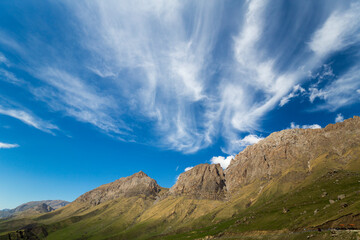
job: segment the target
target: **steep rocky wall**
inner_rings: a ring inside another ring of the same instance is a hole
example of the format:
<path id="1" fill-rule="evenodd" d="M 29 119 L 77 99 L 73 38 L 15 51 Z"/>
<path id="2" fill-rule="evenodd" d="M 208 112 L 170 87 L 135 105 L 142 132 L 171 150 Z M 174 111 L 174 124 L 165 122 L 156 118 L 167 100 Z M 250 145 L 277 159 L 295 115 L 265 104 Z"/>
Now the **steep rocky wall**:
<path id="1" fill-rule="evenodd" d="M 223 170 L 219 164 L 200 164 L 185 172 L 180 175 L 176 183 L 169 191 L 170 195 L 181 196 L 187 196 L 195 198 L 204 199 L 222 199 L 225 197 L 226 189 L 225 176 Z"/>

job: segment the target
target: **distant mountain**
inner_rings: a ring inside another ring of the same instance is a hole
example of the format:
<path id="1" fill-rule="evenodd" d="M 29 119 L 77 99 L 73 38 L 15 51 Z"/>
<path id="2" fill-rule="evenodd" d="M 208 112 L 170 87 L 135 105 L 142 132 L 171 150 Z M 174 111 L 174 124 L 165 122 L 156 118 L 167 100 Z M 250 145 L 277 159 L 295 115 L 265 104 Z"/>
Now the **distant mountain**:
<path id="1" fill-rule="evenodd" d="M 274 133 L 258 143 L 248 147 L 236 156 L 225 171 L 219 165 L 201 164 L 181 174 L 174 186 L 169 189 L 160 187 L 155 180 L 141 171 L 132 175 L 101 186 L 82 195 L 73 202 L 53 212 L 47 203 L 35 204 L 37 212 L 42 214 L 31 217 L 0 221 L 0 240 L 28 239 L 253 239 L 357 239 L 358 232 L 351 230 L 360 230 L 360 117 L 354 117 L 343 122 L 329 125 L 323 129 L 289 129 Z M 17 209 L 34 209 L 34 204 L 24 204 Z M 14 210 L 3 210 L 4 215 Z"/>
<path id="2" fill-rule="evenodd" d="M 35 215 L 37 214 L 50 212 L 62 207 L 66 206 L 69 202 L 61 200 L 46 200 L 42 201 L 33 201 L 20 205 L 17 207 L 13 209 L 8 209 L 0 210 L 0 218 L 18 217 L 21 216 L 21 217 Z"/>

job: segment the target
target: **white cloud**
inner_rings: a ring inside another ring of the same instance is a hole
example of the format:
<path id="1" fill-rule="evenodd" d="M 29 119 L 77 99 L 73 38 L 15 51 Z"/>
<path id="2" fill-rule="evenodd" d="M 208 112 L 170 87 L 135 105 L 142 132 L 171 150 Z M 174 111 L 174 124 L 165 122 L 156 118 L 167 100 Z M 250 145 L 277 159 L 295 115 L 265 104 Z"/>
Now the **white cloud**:
<path id="1" fill-rule="evenodd" d="M 358 2 L 354 2 L 346 11 L 337 11 L 331 14 L 324 24 L 313 36 L 312 40 L 309 45 L 310 49 L 318 55 L 320 56 L 324 56 L 333 52 L 337 51 L 357 42 L 360 38 L 359 30 L 360 26 L 360 22 L 358 20 L 360 17 L 360 5 Z"/>
<path id="2" fill-rule="evenodd" d="M 226 158 L 222 156 L 217 156 L 217 157 L 215 156 L 210 159 L 210 162 L 213 164 L 220 164 L 223 169 L 226 169 L 229 165 L 231 161 L 234 157 L 232 154 L 231 156 L 227 156 Z"/>
<path id="3" fill-rule="evenodd" d="M 314 124 L 310 125 L 303 125 L 302 128 L 307 129 L 320 129 L 321 127 L 321 126 L 317 124 Z"/>
<path id="4" fill-rule="evenodd" d="M 78 121 L 90 123 L 102 130 L 109 133 L 114 133 L 121 134 L 126 133 L 122 130 L 128 130 L 127 126 L 120 120 L 111 117 L 111 113 L 116 113 L 117 107 L 116 102 L 111 96 L 107 96 L 96 91 L 93 86 L 91 86 L 81 79 L 66 72 L 58 69 L 50 68 L 46 68 L 42 69 L 38 69 L 36 75 L 47 84 L 38 88 L 32 88 L 32 93 L 39 99 L 47 103 L 52 109 L 59 111 L 63 111 L 66 115 L 71 116 L 78 120 Z"/>
<path id="5" fill-rule="evenodd" d="M 293 87 L 293 91 L 288 95 L 282 98 L 279 104 L 282 107 L 283 106 L 291 100 L 289 99 L 291 99 L 300 95 L 300 94 L 305 92 L 305 89 L 303 88 L 298 84 Z"/>
<path id="6" fill-rule="evenodd" d="M 310 70 L 309 74 L 309 78 L 310 77 L 313 79 L 318 79 L 318 83 L 314 85 L 317 85 L 325 79 L 331 78 L 336 76 L 335 75 L 332 68 L 329 64 L 323 64 L 322 68 L 321 66 L 321 71 L 317 72 L 316 74 L 312 74 Z"/>
<path id="7" fill-rule="evenodd" d="M 356 92 L 360 94 L 360 90 L 359 88 Z"/>
<path id="8" fill-rule="evenodd" d="M 13 73 L 8 71 L 4 69 L 0 69 L 0 80 L 1 80 L 14 84 L 19 85 L 24 83 L 24 81 L 16 77 Z"/>
<path id="9" fill-rule="evenodd" d="M 324 92 L 320 89 L 320 90 L 316 88 L 312 87 L 313 88 L 309 88 L 309 99 L 312 104 L 316 98 L 324 98 L 326 97 L 326 93 Z"/>
<path id="10" fill-rule="evenodd" d="M 227 148 L 222 148 L 222 151 L 225 153 L 232 154 L 236 154 L 240 151 L 244 149 L 246 147 L 257 143 L 261 140 L 265 138 L 261 137 L 251 134 L 248 135 L 241 139 L 232 140 L 228 146 Z"/>
<path id="11" fill-rule="evenodd" d="M 300 55 L 291 59 L 287 64 L 285 70 L 280 71 L 277 65 L 279 61 L 282 61 L 282 54 L 285 55 L 287 50 L 280 48 L 283 52 L 275 54 L 267 55 L 266 50 L 262 48 L 264 42 L 268 42 L 266 28 L 269 27 L 267 19 L 269 1 L 261 0 L 256 0 L 252 1 L 247 1 L 248 7 L 243 21 L 243 25 L 238 35 L 234 39 L 234 53 L 236 61 L 233 67 L 235 71 L 231 76 L 235 80 L 229 83 L 225 83 L 222 89 L 222 94 L 221 105 L 223 113 L 223 134 L 227 140 L 227 146 L 222 151 L 232 154 L 240 150 L 248 144 L 241 140 L 237 140 L 239 136 L 238 132 L 251 132 L 259 129 L 258 123 L 266 113 L 278 105 L 283 106 L 292 98 L 304 93 L 305 89 L 301 87 L 300 82 L 307 74 L 311 70 L 320 62 L 317 57 Z M 295 62 L 297 67 L 292 67 Z"/>
<path id="12" fill-rule="evenodd" d="M 318 109 L 327 109 L 331 111 L 334 111 L 343 106 L 349 105 L 359 101 L 358 93 L 356 89 L 360 88 L 360 69 L 357 65 L 343 74 L 321 89 L 314 88 L 310 88 L 309 91 L 310 94 L 309 97 L 310 102 L 312 102 L 317 98 L 318 98 L 324 101 L 319 105 L 315 107 Z"/>
<path id="13" fill-rule="evenodd" d="M 16 148 L 20 146 L 17 144 L 12 144 L 0 142 L 0 149 L 5 149 Z"/>
<path id="14" fill-rule="evenodd" d="M 248 135 L 242 139 L 237 141 L 240 141 L 238 142 L 245 146 L 250 145 L 257 143 L 261 140 L 264 139 L 264 138 L 251 134 L 249 135 Z"/>
<path id="15" fill-rule="evenodd" d="M 53 130 L 58 130 L 58 127 L 41 119 L 38 117 L 27 111 L 16 109 L 11 109 L 0 106 L 0 114 L 6 115 L 17 119 L 28 125 L 38 129 L 45 132 L 53 134 Z"/>
<path id="16" fill-rule="evenodd" d="M 207 111 L 207 102 L 211 101 L 205 93 L 206 81 L 208 77 L 207 72 L 211 52 L 215 42 L 219 24 L 221 3 L 202 1 L 145 1 L 139 0 L 131 2 L 125 1 L 109 1 L 105 3 L 101 0 L 89 2 L 85 5 L 68 1 L 69 5 L 77 16 L 84 30 L 83 43 L 96 57 L 89 62 L 89 68 L 98 75 L 112 78 L 114 90 L 118 89 L 119 97 L 130 104 L 131 115 L 135 113 L 140 117 L 149 119 L 154 123 L 157 133 L 162 139 L 162 144 L 166 147 L 189 153 L 194 152 L 211 144 L 212 129 L 210 115 Z M 132 73 L 124 79 L 117 77 L 124 71 Z M 200 112 L 194 109 L 195 103 L 202 105 L 204 110 Z"/>
<path id="17" fill-rule="evenodd" d="M 19 52 L 23 52 L 23 49 L 21 45 L 16 42 L 18 41 L 13 41 L 15 40 L 7 35 L 7 34 L 0 30 L 0 44 L 6 45 L 8 47 L 14 50 Z"/>
<path id="18" fill-rule="evenodd" d="M 335 119 L 335 122 L 338 123 L 339 122 L 343 122 L 344 120 L 344 118 L 342 114 L 341 113 L 337 114 L 337 115 Z"/>
<path id="19" fill-rule="evenodd" d="M 11 65 L 10 64 L 8 60 L 5 56 L 5 55 L 0 52 L 0 65 L 1 63 L 6 65 L 7 66 Z"/>
<path id="20" fill-rule="evenodd" d="M 291 122 L 290 127 L 292 129 L 300 128 L 300 125 L 296 124 L 293 122 Z"/>
<path id="21" fill-rule="evenodd" d="M 301 125 L 296 124 L 293 122 L 291 122 L 290 127 L 292 129 L 300 128 L 307 129 L 320 129 L 321 127 L 320 125 L 316 124 L 309 125 L 305 125 L 299 126 Z"/>
<path id="22" fill-rule="evenodd" d="M 187 166 L 184 170 L 185 172 L 190 170 L 194 167 L 192 166 L 188 167 Z"/>
<path id="23" fill-rule="evenodd" d="M 282 20 L 270 16 L 275 9 L 282 9 L 269 0 L 249 0 L 233 15 L 222 19 L 224 1 L 192 1 L 142 0 L 126 1 L 112 0 L 106 1 L 96 0 L 87 2 L 65 1 L 75 17 L 71 16 L 71 26 L 76 26 L 73 40 L 78 41 L 70 44 L 63 39 L 66 46 L 47 43 L 31 36 L 32 41 L 40 41 L 31 45 L 25 41 L 18 44 L 6 34 L 0 32 L 0 42 L 21 54 L 31 74 L 42 81 L 43 85 L 29 88 L 36 98 L 48 104 L 52 110 L 58 111 L 79 121 L 91 124 L 105 132 L 123 139 L 132 138 L 143 125 L 150 126 L 145 130 L 151 132 L 151 143 L 186 153 L 195 152 L 212 144 L 214 138 L 221 134 L 225 142 L 224 153 L 233 154 L 262 138 L 252 135 L 239 139 L 243 134 L 261 131 L 259 122 L 276 106 L 283 106 L 296 97 L 304 94 L 303 83 L 308 73 L 324 65 L 324 69 L 319 79 L 333 75 L 332 69 L 325 66 L 325 55 L 343 48 L 358 40 L 357 3 L 348 9 L 335 7 L 330 4 L 325 8 L 319 8 L 319 15 L 324 16 L 332 11 L 325 23 L 310 36 L 311 42 L 303 50 L 303 43 L 310 38 L 301 34 L 313 28 L 302 29 L 304 19 L 311 19 L 306 10 L 314 6 L 309 2 L 303 4 L 302 10 L 294 9 L 294 19 L 289 22 L 289 27 L 273 25 Z M 329 104 L 340 106 L 357 101 L 353 91 L 360 88 L 356 81 L 354 72 L 351 79 L 320 89 L 318 85 L 310 87 L 309 96 L 311 102 L 318 98 Z M 80 54 L 75 50 L 65 55 L 62 50 L 69 50 L 68 45 L 80 46 Z M 221 30 L 219 26 L 236 26 L 240 27 L 233 32 L 232 27 Z M 337 94 L 332 87 L 341 89 L 341 94 Z M 219 54 L 218 45 L 226 46 Z M 36 126 L 36 121 L 29 120 L 28 124 Z M 329 32 L 331 24 L 335 24 L 334 30 Z M 345 74 L 338 79 L 347 79 Z M 32 46 L 43 46 L 39 50 Z M 358 86 L 350 90 L 349 85 Z"/>

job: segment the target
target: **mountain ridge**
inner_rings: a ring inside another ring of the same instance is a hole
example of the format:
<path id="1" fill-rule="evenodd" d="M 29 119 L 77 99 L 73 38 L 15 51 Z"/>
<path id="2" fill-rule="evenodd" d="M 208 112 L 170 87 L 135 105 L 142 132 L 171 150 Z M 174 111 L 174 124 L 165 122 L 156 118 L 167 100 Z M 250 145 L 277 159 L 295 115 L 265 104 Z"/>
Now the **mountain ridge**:
<path id="1" fill-rule="evenodd" d="M 151 178 L 142 171 L 139 172 L 127 177 L 120 178 L 110 183 L 102 185 L 84 194 L 77 198 L 74 202 L 78 202 L 83 203 L 87 202 L 91 205 L 97 205 L 109 200 L 115 199 L 121 197 L 130 197 L 142 194 L 155 197 L 162 189 L 155 180 Z"/>
<path id="2" fill-rule="evenodd" d="M 360 229 L 360 222 L 356 217 L 360 212 L 360 196 L 357 184 L 360 180 L 360 118 L 356 116 L 341 123 L 331 124 L 322 129 L 291 129 L 273 133 L 258 143 L 248 147 L 235 156 L 225 171 L 217 164 L 201 164 L 181 174 L 174 186 L 169 189 L 160 187 L 156 181 L 141 171 L 132 175 L 98 187 L 80 196 L 73 202 L 61 209 L 32 218 L 19 221 L 0 222 L 0 232 L 10 232 L 32 223 L 32 229 L 25 231 L 41 231 L 41 238 L 53 239 L 211 239 L 204 237 L 219 238 L 246 233 L 250 231 L 271 231 L 265 234 L 277 234 L 277 231 L 293 232 L 299 235 L 306 234 L 302 229 L 313 229 L 342 224 L 349 224 L 356 229 Z M 13 233 L 0 239 L 19 239 L 17 233 Z M 274 239 L 292 239 L 291 234 L 286 237 Z M 344 217 L 350 214 L 355 218 Z M 347 239 L 341 237 L 333 239 Z M 348 219 L 354 219 L 353 223 Z"/>
<path id="3" fill-rule="evenodd" d="M 41 201 L 31 201 L 20 205 L 15 208 L 11 209 L 6 209 L 0 210 L 0 219 L 3 218 L 15 217 L 19 215 L 34 215 L 43 213 L 48 212 L 50 212 L 65 206 L 70 203 L 70 202 L 62 200 L 43 200 Z"/>

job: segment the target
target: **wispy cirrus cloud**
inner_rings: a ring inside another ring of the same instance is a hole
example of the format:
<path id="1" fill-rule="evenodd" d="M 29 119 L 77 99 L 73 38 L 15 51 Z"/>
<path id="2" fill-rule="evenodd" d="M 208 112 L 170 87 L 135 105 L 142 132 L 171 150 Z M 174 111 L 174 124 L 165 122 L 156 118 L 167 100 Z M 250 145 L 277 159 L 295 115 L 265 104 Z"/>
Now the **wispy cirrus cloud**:
<path id="1" fill-rule="evenodd" d="M 331 111 L 335 111 L 341 107 L 352 104 L 359 101 L 359 96 L 357 90 L 360 86 L 360 67 L 356 66 L 350 69 L 343 74 L 339 76 L 333 81 L 324 87 L 319 89 L 315 87 L 309 89 L 309 98 L 310 102 L 314 102 L 316 98 L 324 101 L 320 103 L 314 108 L 319 109 L 327 109 Z"/>
<path id="2" fill-rule="evenodd" d="M 335 109 L 356 102 L 360 87 L 357 83 L 358 69 L 354 67 L 336 77 L 333 72 L 323 72 L 335 79 L 305 87 L 312 77 L 307 74 L 326 65 L 329 57 L 339 51 L 359 43 L 358 3 L 352 1 L 330 2 L 326 8 L 309 1 L 301 3 L 301 7 L 289 7 L 289 18 L 279 12 L 283 7 L 282 3 L 265 0 L 250 0 L 238 5 L 233 14 L 225 11 L 227 2 L 209 1 L 108 1 L 67 1 L 63 3 L 68 10 L 69 28 L 65 34 L 56 34 L 62 40 L 50 42 L 38 36 L 32 36 L 20 44 L 8 34 L 0 31 L 0 44 L 20 54 L 26 63 L 22 69 L 36 78 L 35 83 L 29 82 L 24 86 L 40 101 L 49 106 L 51 110 L 85 123 L 89 123 L 107 134 L 129 141 L 139 135 L 143 142 L 187 153 L 192 153 L 207 147 L 220 138 L 224 141 L 223 152 L 233 154 L 262 139 L 252 133 L 261 132 L 261 122 L 269 111 L 284 106 L 296 97 L 309 97 L 312 102 L 318 104 L 317 99 L 324 101 L 318 106 Z M 28 120 L 26 124 L 39 127 L 35 120 Z M 11 71 L 6 68 L 7 80 L 11 82 Z M 64 36 L 72 36 L 71 41 Z"/>
<path id="3" fill-rule="evenodd" d="M 109 114 L 116 113 L 117 109 L 116 100 L 112 97 L 99 92 L 92 86 L 91 86 L 81 79 L 66 72 L 58 69 L 50 68 L 38 69 L 35 75 L 45 83 L 43 86 L 31 89 L 32 93 L 39 99 L 47 103 L 54 110 L 63 112 L 67 115 L 73 117 L 79 121 L 89 123 L 108 133 L 125 134 L 125 131 L 129 128 L 119 119 L 115 119 Z"/>
<path id="4" fill-rule="evenodd" d="M 305 93 L 306 90 L 299 85 L 295 85 L 293 88 L 293 91 L 286 96 L 282 98 L 279 104 L 280 107 L 281 105 L 281 107 L 288 103 L 291 99 L 298 96 L 303 93 Z"/>
<path id="5" fill-rule="evenodd" d="M 7 107 L 0 106 L 0 114 L 8 116 L 17 119 L 26 124 L 42 131 L 53 134 L 53 130 L 58 130 L 58 127 L 55 125 L 45 121 L 34 115 L 31 112 L 19 109 L 9 108 L 5 108 Z"/>
<path id="6" fill-rule="evenodd" d="M 360 39 L 360 24 L 359 20 L 360 14 L 360 6 L 359 2 L 352 2 L 349 7 L 345 10 L 335 10 L 327 19 L 321 28 L 320 28 L 315 32 L 311 41 L 309 44 L 310 49 L 318 56 L 325 56 L 331 53 L 335 52 L 352 45 L 358 43 Z"/>
<path id="7" fill-rule="evenodd" d="M 24 82 L 23 80 L 19 78 L 13 73 L 8 71 L 9 70 L 1 69 L 0 67 L 0 80 L 8 82 L 12 84 L 19 85 L 23 84 Z"/>
<path id="8" fill-rule="evenodd" d="M 0 142 L 0 149 L 5 149 L 16 148 L 20 146 L 17 144 L 12 144 Z"/>
<path id="9" fill-rule="evenodd" d="M 85 6 L 70 4 L 74 9 L 85 29 L 84 45 L 100 59 L 102 64 L 95 60 L 90 67 L 101 76 L 121 76 L 124 71 L 129 73 L 125 79 L 118 77 L 113 77 L 113 85 L 119 89 L 118 93 L 131 104 L 131 110 L 148 119 L 154 123 L 157 135 L 161 137 L 163 146 L 185 152 L 194 152 L 212 143 L 210 135 L 212 134 L 211 117 L 207 110 L 212 96 L 208 96 L 206 82 L 212 76 L 208 72 L 211 56 L 216 39 L 219 26 L 217 19 L 221 18 L 221 4 L 213 2 L 200 1 L 195 3 L 190 1 L 136 1 L 131 3 L 114 1 L 105 4 L 101 1 L 95 1 Z M 202 107 L 202 111 L 196 110 L 197 105 Z"/>
<path id="10" fill-rule="evenodd" d="M 9 66 L 9 62 L 7 58 L 6 59 L 5 55 L 0 52 L 0 64 L 6 64 L 4 65 Z"/>

